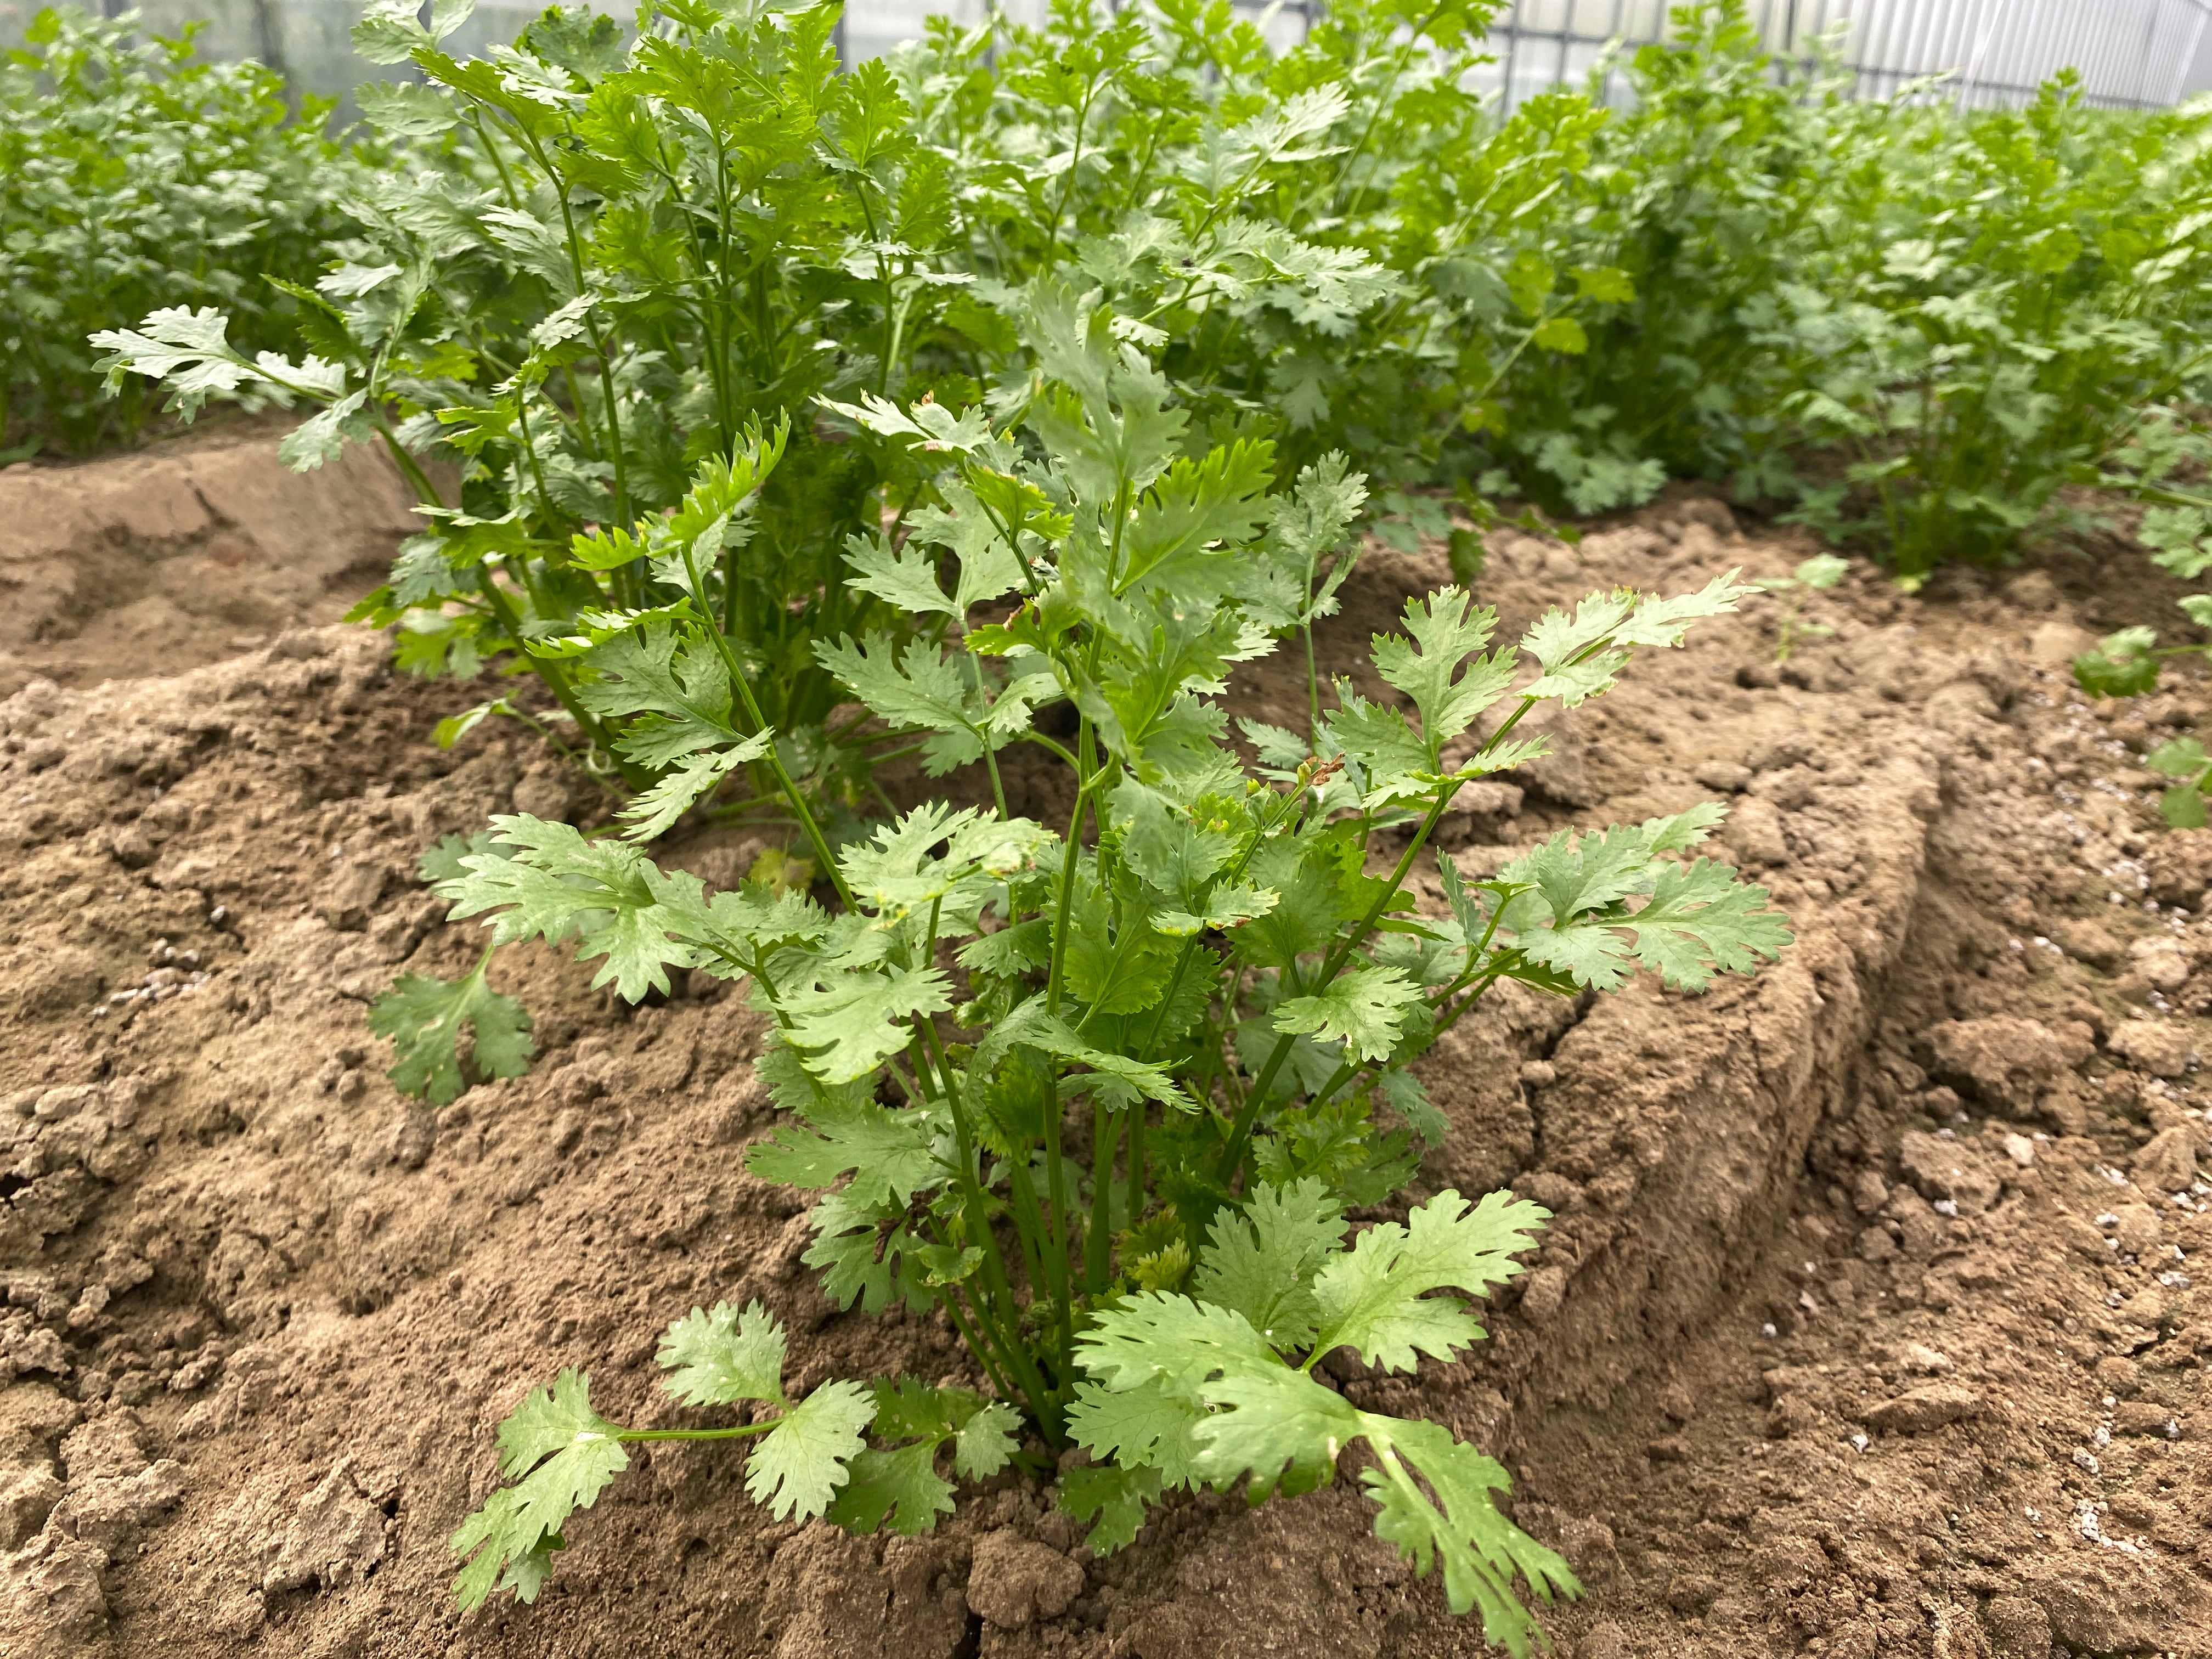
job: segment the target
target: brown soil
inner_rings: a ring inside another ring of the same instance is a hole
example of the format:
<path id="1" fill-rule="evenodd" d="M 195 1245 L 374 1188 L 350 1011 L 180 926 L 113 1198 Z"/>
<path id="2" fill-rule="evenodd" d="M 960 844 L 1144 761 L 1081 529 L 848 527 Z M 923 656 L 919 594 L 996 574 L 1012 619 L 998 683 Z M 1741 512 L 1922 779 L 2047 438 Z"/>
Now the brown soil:
<path id="1" fill-rule="evenodd" d="M 335 622 L 360 594 L 383 580 L 396 540 L 416 528 L 411 496 L 386 459 L 363 446 L 350 446 L 337 459 L 307 475 L 293 475 L 276 460 L 274 441 L 296 416 L 233 417 L 121 457 L 63 466 L 20 463 L 0 471 L 0 697 L 39 676 L 68 686 L 183 672 L 238 654 L 289 627 Z"/>
<path id="2" fill-rule="evenodd" d="M 537 1607 L 452 1613 L 444 1537 L 493 1482 L 491 1429 L 528 1385 L 584 1364 L 611 1414 L 672 1420 L 650 1358 L 665 1321 L 696 1303 L 760 1296 L 791 1324 L 801 1385 L 833 1375 L 965 1375 L 957 1346 L 933 1322 L 836 1314 L 799 1267 L 800 1198 L 740 1169 L 770 1114 L 747 1065 L 756 1022 L 711 987 L 631 1012 L 547 951 L 509 952 L 494 974 L 538 1016 L 537 1069 L 432 1113 L 392 1094 L 362 1010 L 403 965 L 451 975 L 477 947 L 411 878 L 422 844 L 510 805 L 547 816 L 586 804 L 534 746 L 489 727 L 447 756 L 424 738 L 474 689 L 396 681 L 376 638 L 330 628 L 174 678 L 73 690 L 38 681 L 0 705 L 1 1128 L 16 1162 L 0 1181 L 0 1652 L 33 1654 L 1022 1656 L 1472 1656 L 1480 1636 L 1372 1539 L 1353 1483 L 1249 1512 L 1233 1498 L 1173 1503 L 1123 1555 L 1092 1561 L 1032 1482 L 993 1481 L 939 1534 L 909 1542 L 775 1524 L 744 1498 L 733 1459 L 712 1449 L 656 1449 L 573 1528 L 560 1574 Z M 2212 1027 L 2212 836 L 2160 833 L 2140 750 L 2212 714 L 2202 684 L 2133 704 L 2084 706 L 2057 670 L 2087 622 L 2165 621 L 2171 588 L 2121 547 L 2095 568 L 2057 556 L 2002 587 L 1954 574 L 1912 603 L 1861 574 L 1809 611 L 1837 631 L 1774 672 L 1778 606 L 1765 599 L 1633 670 L 1633 690 L 1558 729 L 1559 753 L 1462 817 L 1450 842 L 1491 863 L 1561 824 L 1636 817 L 1729 793 L 1733 855 L 1765 873 L 1799 933 L 1781 965 L 1697 999 L 1644 985 L 1579 1005 L 1503 997 L 1425 1067 L 1455 1132 L 1423 1171 L 1426 1188 L 1513 1185 L 1559 1216 L 1474 1359 L 1404 1380 L 1336 1373 L 1354 1400 L 1444 1419 L 1517 1468 L 1516 1515 L 1567 1550 L 1591 1592 L 1552 1623 L 1577 1656 L 2212 1654 L 2212 1302 L 2189 1283 L 2212 1228 L 2196 1047 Z M 1717 503 L 1678 498 L 1567 549 L 1506 537 L 1481 587 L 1512 625 L 1603 581 L 1679 589 L 1734 563 L 1778 575 L 1811 549 L 1783 536 L 1740 537 Z M 1373 553 L 1324 647 L 1341 663 L 1442 565 Z M 677 849 L 712 882 L 734 879 L 744 849 L 725 837 Z M 1303 694 L 1280 674 L 1243 689 L 1237 711 L 1289 715 Z"/>

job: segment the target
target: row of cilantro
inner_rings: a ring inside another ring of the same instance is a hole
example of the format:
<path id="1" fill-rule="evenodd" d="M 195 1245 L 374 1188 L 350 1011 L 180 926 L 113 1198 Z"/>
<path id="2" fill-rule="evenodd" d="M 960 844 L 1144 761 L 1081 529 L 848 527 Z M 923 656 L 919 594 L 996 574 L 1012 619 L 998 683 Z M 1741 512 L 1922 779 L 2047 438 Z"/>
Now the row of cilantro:
<path id="1" fill-rule="evenodd" d="M 179 39 L 137 39 L 135 14 L 108 20 L 68 7 L 40 11 L 25 31 L 23 45 L 0 56 L 0 465 L 46 451 L 78 454 L 135 438 L 154 416 L 154 400 L 143 383 L 127 383 L 106 399 L 86 336 L 163 306 L 212 305 L 229 313 L 237 342 L 247 351 L 298 349 L 295 302 L 263 281 L 264 272 L 310 281 L 353 222 L 337 204 L 359 171 L 376 161 L 378 146 L 343 148 L 321 135 L 328 104 L 308 99 L 295 114 L 280 76 L 256 64 L 196 62 L 189 30 Z"/>
<path id="2" fill-rule="evenodd" d="M 1370 471 L 1386 537 L 1450 530 L 1445 485 L 1468 507 L 1516 494 L 1551 512 L 1593 513 L 1647 500 L 1671 474 L 1710 476 L 1884 559 L 1910 585 L 1945 558 L 2002 559 L 2025 537 L 2075 520 L 2067 485 L 2143 483 L 2194 459 L 2195 428 L 2176 412 L 2199 387 L 2212 273 L 2212 116 L 2093 112 L 2061 82 L 2021 114 L 1845 100 L 1833 85 L 1779 75 L 1735 0 L 1684 11 L 1674 42 L 1634 54 L 1626 114 L 1559 89 L 1498 119 L 1469 88 L 1491 0 L 1334 5 L 1299 47 L 1279 54 L 1220 3 L 1182 0 L 1107 14 L 1063 0 L 1042 29 L 932 27 L 890 62 L 837 74 L 828 5 L 748 29 L 742 52 L 706 53 L 725 15 L 705 0 L 651 9 L 635 50 L 611 21 L 550 13 L 513 48 L 463 64 L 436 50 L 466 6 L 442 6 L 426 31 L 398 0 L 371 9 L 359 39 L 380 62 L 417 56 L 431 84 L 370 88 L 362 102 L 391 155 L 347 198 L 362 222 L 306 319 L 318 361 L 267 365 L 203 311 L 107 337 L 137 368 L 179 368 L 186 409 L 210 388 L 328 404 L 290 452 L 304 465 L 380 425 L 440 516 L 369 616 L 402 624 L 409 666 L 473 674 L 488 658 L 516 653 L 548 682 L 612 788 L 629 796 L 660 777 L 588 704 L 595 615 L 670 602 L 670 566 L 611 569 L 623 550 L 576 541 L 677 506 L 702 456 L 727 453 L 750 422 L 795 418 L 757 544 L 707 559 L 710 585 L 786 738 L 778 760 L 826 799 L 865 804 L 868 756 L 824 727 L 836 697 L 808 642 L 887 617 L 840 598 L 836 564 L 849 535 L 882 532 L 915 496 L 912 465 L 816 403 L 865 391 L 1003 407 L 1028 374 L 1001 301 L 1034 275 L 1063 271 L 1102 290 L 1133 339 L 1165 343 L 1167 370 L 1209 433 L 1273 437 L 1287 471 L 1341 446 Z M 459 472 L 448 500 L 416 459 Z"/>

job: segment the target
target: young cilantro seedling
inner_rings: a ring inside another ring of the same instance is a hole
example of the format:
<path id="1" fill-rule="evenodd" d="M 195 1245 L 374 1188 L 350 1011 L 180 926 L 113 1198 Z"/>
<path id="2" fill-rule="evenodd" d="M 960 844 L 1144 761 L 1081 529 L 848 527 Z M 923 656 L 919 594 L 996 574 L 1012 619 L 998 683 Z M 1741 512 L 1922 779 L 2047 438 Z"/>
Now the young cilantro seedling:
<path id="1" fill-rule="evenodd" d="M 1800 637 L 1827 636 L 1834 631 L 1826 625 L 1802 621 L 1803 602 L 1808 593 L 1833 589 L 1850 571 L 1848 561 L 1832 555 L 1816 555 L 1800 562 L 1790 577 L 1764 579 L 1757 585 L 1769 592 L 1786 595 L 1774 660 L 1778 665 L 1788 662 Z"/>

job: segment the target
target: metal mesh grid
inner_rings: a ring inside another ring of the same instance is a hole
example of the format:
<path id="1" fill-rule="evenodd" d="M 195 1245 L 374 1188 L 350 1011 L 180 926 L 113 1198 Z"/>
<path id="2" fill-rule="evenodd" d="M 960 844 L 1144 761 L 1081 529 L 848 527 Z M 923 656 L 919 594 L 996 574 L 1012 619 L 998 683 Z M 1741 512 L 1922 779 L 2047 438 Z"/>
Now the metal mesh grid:
<path id="1" fill-rule="evenodd" d="M 1824 36 L 1839 32 L 1842 65 L 1862 98 L 1889 97 L 1924 76 L 1951 75 L 1931 95 L 1972 106 L 2015 106 L 2031 98 L 2040 83 L 2067 66 L 2081 72 L 2087 102 L 2107 107 L 2162 108 L 2179 100 L 2212 10 L 2206 0 L 1751 0 L 1749 13 L 1771 51 L 1804 59 Z M 1509 105 L 1559 82 L 1581 82 L 1613 40 L 1640 43 L 1664 39 L 1668 32 L 1667 0 L 1522 0 L 1502 14 L 1492 31 L 1495 84 Z"/>
<path id="2" fill-rule="evenodd" d="M 1949 70 L 1953 76 L 1927 95 L 1977 106 L 2019 105 L 2059 68 L 2078 69 L 2089 102 L 2109 107 L 2164 107 L 2180 100 L 2212 15 L 2212 0 L 1749 0 L 1750 15 L 1774 52 L 1802 59 L 1830 30 L 1842 29 L 1842 63 L 1860 97 L 1889 97 L 1918 79 Z M 342 94 L 361 81 L 392 74 L 354 58 L 346 36 L 360 9 L 358 0 L 143 0 L 147 27 L 173 33 L 188 19 L 210 19 L 201 51 L 212 58 L 257 58 L 279 66 L 309 89 Z M 1633 45 L 1667 38 L 1670 0 L 1519 0 L 1501 12 L 1489 36 L 1494 58 L 1477 81 L 1509 106 L 1561 82 L 1581 84 L 1614 40 Z M 981 21 L 985 0 L 848 0 L 841 43 L 850 63 L 877 56 L 920 33 L 923 18 L 939 9 L 968 24 Z M 514 37 L 545 0 L 488 0 L 452 44 L 464 52 Z M 1327 0 L 1241 1 L 1238 14 L 1261 24 L 1278 46 L 1295 45 Z M 0 45 L 14 42 L 43 0 L 0 0 Z M 1019 23 L 1042 22 L 1048 0 L 1001 0 L 1001 14 Z M 1609 100 L 1626 96 L 1617 73 L 1604 88 Z M 124 10 L 128 0 L 90 0 L 112 14 Z M 602 9 L 621 15 L 624 0 L 603 0 Z"/>

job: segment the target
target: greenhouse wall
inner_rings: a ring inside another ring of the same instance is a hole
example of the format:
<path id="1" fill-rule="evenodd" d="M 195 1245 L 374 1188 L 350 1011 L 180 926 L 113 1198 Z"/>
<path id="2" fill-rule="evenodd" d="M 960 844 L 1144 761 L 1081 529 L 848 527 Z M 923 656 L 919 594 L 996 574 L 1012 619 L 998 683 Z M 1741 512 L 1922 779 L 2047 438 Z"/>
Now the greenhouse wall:
<path id="1" fill-rule="evenodd" d="M 2212 0 L 1748 0 L 1750 15 L 1775 51 L 1810 64 L 1824 41 L 1832 44 L 1858 96 L 1887 97 L 1905 91 L 1979 106 L 2017 105 L 2060 68 L 2076 68 L 2090 102 L 2113 107 L 2161 107 L 2212 84 Z M 361 9 L 356 0 L 150 0 L 139 9 L 149 27 L 168 33 L 203 18 L 202 52 L 213 58 L 253 58 L 278 65 L 306 88 L 341 96 L 359 82 L 392 75 L 353 56 L 348 34 Z M 1609 47 L 1664 39 L 1668 31 L 1669 0 L 1524 0 L 1501 11 L 1490 35 L 1496 59 L 1483 76 L 1508 106 L 1561 82 L 1579 83 L 1605 63 Z M 910 0 L 850 0 L 842 40 L 848 62 L 878 56 L 918 33 L 924 18 L 940 9 L 965 23 L 981 21 L 985 0 L 958 0 L 941 9 Z M 514 37 L 539 6 L 483 4 L 451 44 L 463 53 Z M 1237 8 L 1280 46 L 1295 45 L 1323 0 L 1285 0 Z M 0 40 L 14 42 L 38 7 L 28 0 L 0 0 Z M 1016 22 L 1041 21 L 1047 0 L 1005 0 L 1000 11 Z M 1607 75 L 1607 95 L 1621 96 L 1619 76 Z"/>

